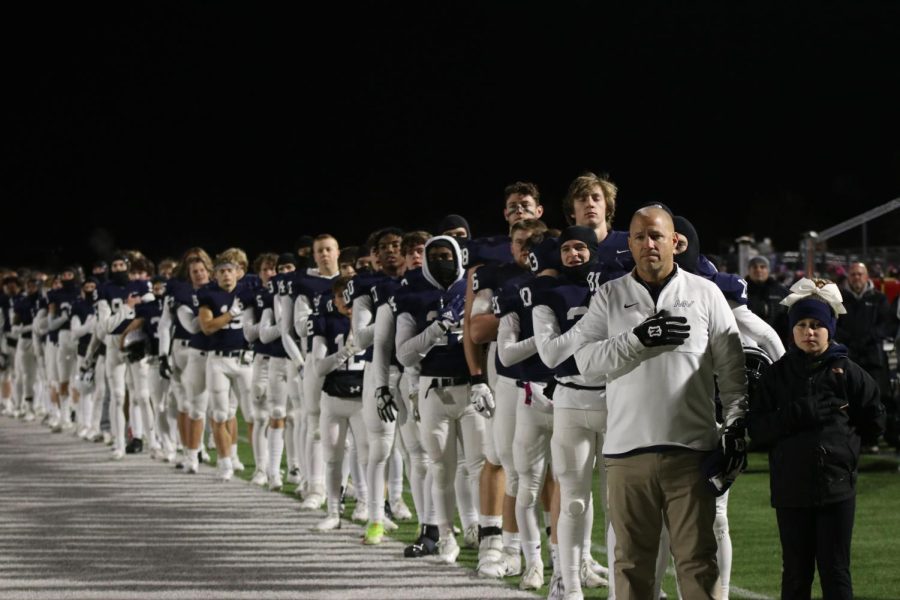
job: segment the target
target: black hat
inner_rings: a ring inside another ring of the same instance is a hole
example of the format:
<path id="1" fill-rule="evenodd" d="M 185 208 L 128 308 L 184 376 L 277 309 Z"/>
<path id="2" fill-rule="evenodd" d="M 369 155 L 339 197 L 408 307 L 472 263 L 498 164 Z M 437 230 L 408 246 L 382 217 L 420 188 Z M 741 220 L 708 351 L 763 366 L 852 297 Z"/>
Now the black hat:
<path id="1" fill-rule="evenodd" d="M 456 214 L 450 214 L 443 218 L 438 225 L 436 233 L 441 234 L 452 229 L 461 227 L 465 229 L 467 234 L 468 240 L 472 238 L 471 230 L 467 221 L 464 217 Z"/>
<path id="2" fill-rule="evenodd" d="M 276 265 L 276 269 L 281 266 L 287 264 L 292 264 L 296 268 L 298 264 L 296 255 L 290 252 L 286 252 L 279 255 Z"/>

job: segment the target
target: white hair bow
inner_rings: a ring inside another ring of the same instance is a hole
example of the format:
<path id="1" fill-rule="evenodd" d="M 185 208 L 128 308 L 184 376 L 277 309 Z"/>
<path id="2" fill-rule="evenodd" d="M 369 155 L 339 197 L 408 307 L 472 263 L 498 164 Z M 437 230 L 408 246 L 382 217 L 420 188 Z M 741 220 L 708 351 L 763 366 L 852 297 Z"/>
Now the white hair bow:
<path id="1" fill-rule="evenodd" d="M 827 284 L 822 287 L 818 287 L 817 284 L 808 278 L 802 278 L 793 285 L 790 289 L 791 293 L 781 301 L 781 304 L 789 307 L 801 300 L 813 297 L 817 297 L 827 303 L 837 315 L 846 314 L 846 310 L 842 303 L 842 296 L 836 284 L 832 283 Z"/>

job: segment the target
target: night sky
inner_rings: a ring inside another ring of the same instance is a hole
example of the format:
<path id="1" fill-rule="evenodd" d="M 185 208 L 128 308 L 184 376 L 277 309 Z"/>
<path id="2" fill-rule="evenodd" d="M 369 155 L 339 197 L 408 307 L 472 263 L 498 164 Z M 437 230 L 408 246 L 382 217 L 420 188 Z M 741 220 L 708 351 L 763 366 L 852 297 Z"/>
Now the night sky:
<path id="1" fill-rule="evenodd" d="M 802 230 L 823 229 L 900 195 L 900 3 L 826 2 L 805 9 L 755 3 L 727 4 L 547 3 L 541 9 L 513 2 L 427 3 L 400 8 L 387 3 L 307 8 L 305 12 L 277 12 L 260 3 L 113 3 L 103 9 L 38 7 L 34 12 L 5 18 L 5 160 L 0 264 L 58 266 L 72 260 L 89 261 L 115 247 L 140 249 L 155 259 L 200 244 L 212 252 L 237 244 L 251 252 L 290 250 L 298 235 L 331 232 L 345 245 L 356 245 L 380 225 L 433 229 L 440 217 L 453 211 L 468 217 L 476 235 L 503 233 L 503 186 L 518 179 L 534 181 L 541 188 L 549 225 L 564 225 L 559 203 L 570 181 L 585 169 L 609 173 L 620 188 L 617 228 L 627 228 L 629 212 L 649 200 L 663 201 L 695 222 L 705 251 L 718 253 L 737 235 L 771 236 L 779 249 L 795 249 Z M 869 226 L 871 244 L 898 244 L 900 211 Z M 836 245 L 859 245 L 859 231 L 834 240 Z"/>

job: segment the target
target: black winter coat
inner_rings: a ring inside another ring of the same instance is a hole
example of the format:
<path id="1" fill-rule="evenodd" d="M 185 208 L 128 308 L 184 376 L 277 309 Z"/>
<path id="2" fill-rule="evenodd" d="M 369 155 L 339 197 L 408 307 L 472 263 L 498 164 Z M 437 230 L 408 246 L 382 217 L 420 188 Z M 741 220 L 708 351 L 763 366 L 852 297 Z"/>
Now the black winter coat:
<path id="1" fill-rule="evenodd" d="M 870 283 L 868 288 L 858 297 L 846 289 L 842 290 L 843 300 L 847 313 L 838 318 L 835 340 L 847 346 L 850 358 L 865 369 L 887 369 L 887 360 L 882 341 L 894 338 L 893 325 L 889 312 L 889 306 L 886 296 L 872 287 Z"/>
<path id="2" fill-rule="evenodd" d="M 771 503 L 776 508 L 820 506 L 845 500 L 855 495 L 861 435 L 878 435 L 884 430 L 885 418 L 877 384 L 862 368 L 848 359 L 845 347 L 833 342 L 826 352 L 817 357 L 809 356 L 794 346 L 762 375 L 758 391 L 750 405 L 750 436 L 756 442 L 771 447 L 769 454 Z"/>

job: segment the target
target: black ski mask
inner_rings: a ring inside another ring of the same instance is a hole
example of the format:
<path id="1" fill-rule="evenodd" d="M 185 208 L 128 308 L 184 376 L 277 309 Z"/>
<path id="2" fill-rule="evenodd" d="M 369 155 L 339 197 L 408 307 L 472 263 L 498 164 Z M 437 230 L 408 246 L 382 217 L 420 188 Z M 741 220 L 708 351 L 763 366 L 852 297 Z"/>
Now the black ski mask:
<path id="1" fill-rule="evenodd" d="M 459 277 L 458 255 L 456 250 L 448 240 L 437 240 L 426 246 L 426 258 L 428 271 L 437 283 L 441 285 L 444 289 L 448 289 Z M 440 260 L 431 257 L 429 251 L 433 248 L 446 248 L 450 250 L 453 255 L 453 259 L 447 260 Z"/>
<path id="2" fill-rule="evenodd" d="M 699 237 L 694 227 L 686 218 L 679 216 L 675 216 L 673 220 L 675 231 L 685 236 L 687 240 L 687 248 L 682 252 L 674 256 L 674 260 L 677 265 L 686 271 L 693 273 L 697 272 L 700 253 Z"/>
<path id="3" fill-rule="evenodd" d="M 129 280 L 128 271 L 118 271 L 116 272 L 109 272 L 109 280 L 113 283 L 120 286 L 125 286 Z"/>
<path id="4" fill-rule="evenodd" d="M 569 226 L 561 234 L 559 240 L 560 248 L 568 241 L 576 240 L 584 242 L 587 246 L 590 252 L 590 257 L 588 261 L 576 266 L 566 266 L 563 264 L 560 268 L 562 273 L 569 279 L 574 282 L 585 282 L 589 273 L 594 270 L 598 262 L 599 245 L 595 231 L 590 228 L 582 226 Z"/>

